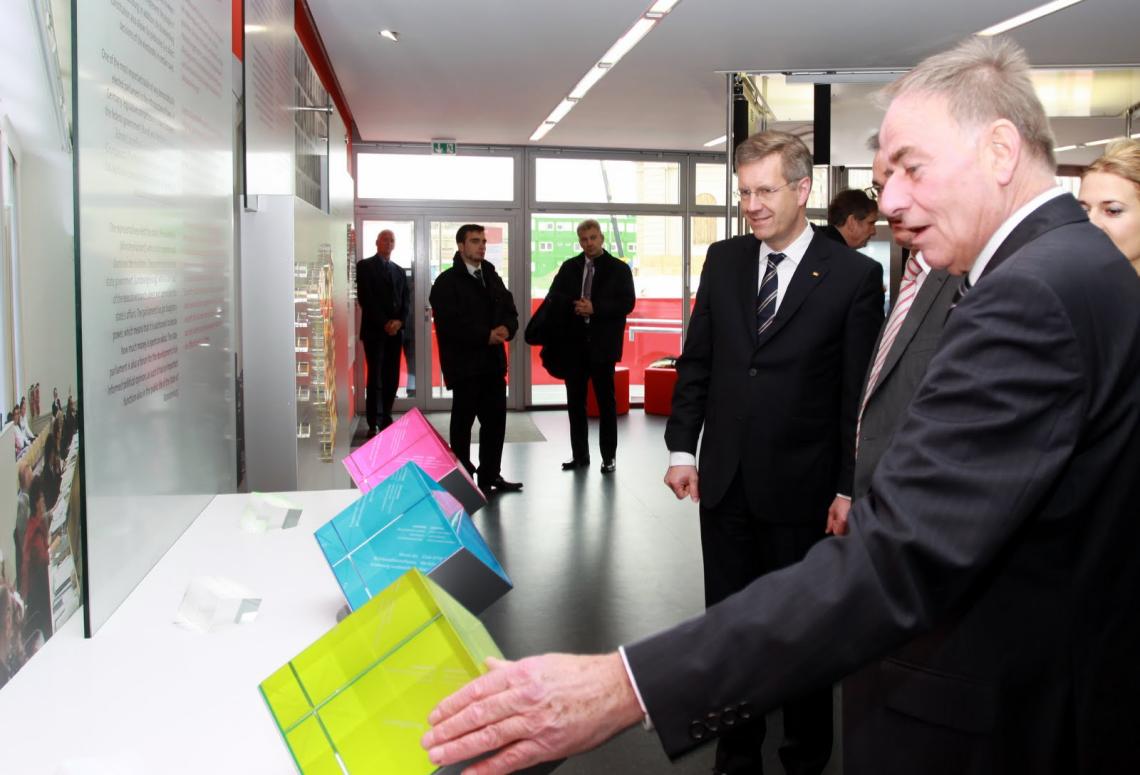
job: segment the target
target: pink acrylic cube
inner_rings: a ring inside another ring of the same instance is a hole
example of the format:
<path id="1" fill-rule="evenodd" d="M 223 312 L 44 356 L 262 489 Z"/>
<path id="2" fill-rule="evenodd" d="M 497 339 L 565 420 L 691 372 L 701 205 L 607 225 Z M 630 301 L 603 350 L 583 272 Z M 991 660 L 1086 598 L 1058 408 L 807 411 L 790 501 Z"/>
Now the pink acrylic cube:
<path id="1" fill-rule="evenodd" d="M 486 498 L 464 467 L 441 436 L 417 408 L 413 408 L 376 436 L 345 458 L 343 462 L 351 477 L 362 492 L 367 492 L 407 462 L 414 462 L 457 499 L 467 513 L 472 514 L 487 503 Z"/>

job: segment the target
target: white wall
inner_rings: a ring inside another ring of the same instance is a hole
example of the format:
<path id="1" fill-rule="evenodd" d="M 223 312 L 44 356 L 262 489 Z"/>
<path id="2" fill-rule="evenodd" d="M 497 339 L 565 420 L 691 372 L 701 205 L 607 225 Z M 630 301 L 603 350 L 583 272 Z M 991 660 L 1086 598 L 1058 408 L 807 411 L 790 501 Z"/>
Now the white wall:
<path id="1" fill-rule="evenodd" d="M 51 388 L 58 385 L 63 395 L 76 381 L 75 309 L 74 278 L 72 171 L 71 155 L 62 150 L 62 141 L 50 96 L 51 92 L 39 45 L 39 36 L 29 2 L 7 2 L 0 27 L 0 114 L 6 117 L 18 149 L 19 253 L 20 342 L 19 353 L 23 382 L 18 388 L 22 394 L 30 383 L 40 382 L 42 411 L 50 409 Z"/>

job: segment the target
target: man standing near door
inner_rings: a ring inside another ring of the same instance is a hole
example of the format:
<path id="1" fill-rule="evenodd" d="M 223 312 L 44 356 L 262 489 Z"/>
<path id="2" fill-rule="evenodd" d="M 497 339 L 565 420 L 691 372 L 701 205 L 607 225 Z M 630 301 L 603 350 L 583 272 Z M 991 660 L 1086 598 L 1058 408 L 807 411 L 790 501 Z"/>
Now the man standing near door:
<path id="1" fill-rule="evenodd" d="M 367 371 L 366 386 L 366 416 L 370 437 L 393 423 L 392 410 L 398 385 L 400 353 L 402 349 L 404 322 L 410 314 L 410 301 L 404 269 L 390 261 L 395 244 L 394 232 L 386 229 L 380 232 L 376 241 L 377 254 L 356 263 L 357 302 L 361 309 L 360 338 L 364 347 Z"/>
<path id="2" fill-rule="evenodd" d="M 453 391 L 449 445 L 468 470 L 478 474 L 478 485 L 486 493 L 522 490 L 522 483 L 506 481 L 501 474 L 501 460 L 505 434 L 507 361 L 505 343 L 514 337 L 518 327 L 518 316 L 513 298 L 492 265 L 484 260 L 487 243 L 484 226 L 465 223 L 456 233 L 457 249 L 452 267 L 442 272 L 435 281 L 429 297 L 435 320 L 441 368 L 446 385 Z M 476 417 L 480 422 L 479 465 L 477 470 L 470 458 L 471 428 Z"/>
<path id="3" fill-rule="evenodd" d="M 608 474 L 615 470 L 617 430 L 614 376 L 616 363 L 621 360 L 626 317 L 633 310 L 636 300 L 632 272 L 627 264 L 609 254 L 604 248 L 605 240 L 598 221 L 588 218 L 578 226 L 577 233 L 583 252 L 563 263 L 550 287 L 547 301 L 568 314 L 558 317 L 569 321 L 569 330 L 565 332 L 567 404 L 571 435 L 572 459 L 562 465 L 563 471 L 588 466 L 590 462 L 586 405 L 589 382 L 593 384 L 599 411 L 599 441 L 602 460 L 601 471 Z"/>

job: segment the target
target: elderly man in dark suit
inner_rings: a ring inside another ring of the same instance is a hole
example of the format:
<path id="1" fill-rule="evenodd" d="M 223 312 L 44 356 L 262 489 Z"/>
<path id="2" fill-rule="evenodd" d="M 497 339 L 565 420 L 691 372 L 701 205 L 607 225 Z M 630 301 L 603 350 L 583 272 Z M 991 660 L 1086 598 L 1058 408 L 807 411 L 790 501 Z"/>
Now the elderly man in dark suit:
<path id="1" fill-rule="evenodd" d="M 1040 775 L 1140 773 L 1140 747 L 1135 746 L 1136 698 L 1140 689 L 1140 618 L 1137 613 L 1140 480 L 1130 462 L 1140 459 L 1140 278 L 1072 197 L 1055 186 L 1052 137 L 1022 50 L 1006 39 L 976 38 L 924 62 L 893 85 L 880 136 L 889 174 L 879 207 L 909 230 L 928 263 L 960 277 L 959 293 L 925 377 L 871 480 L 869 495 L 854 502 L 847 536 L 818 543 L 798 565 L 764 577 L 703 616 L 608 655 L 550 655 L 502 663 L 439 705 L 423 742 L 436 763 L 466 760 L 482 750 L 503 749 L 478 770 L 487 775 L 588 749 L 647 716 L 672 757 L 795 695 L 877 661 L 878 681 L 860 717 L 846 719 L 846 772 L 890 775 L 1030 772 Z"/>
<path id="2" fill-rule="evenodd" d="M 562 356 L 566 373 L 567 405 L 571 434 L 572 458 L 561 466 L 564 471 L 587 466 L 590 462 L 586 405 L 589 383 L 593 384 L 599 411 L 599 444 L 602 458 L 601 471 L 608 474 L 614 472 L 617 441 L 617 425 L 614 376 L 616 363 L 621 360 L 627 315 L 633 310 L 636 300 L 632 272 L 626 263 L 614 257 L 604 249 L 605 241 L 599 222 L 588 218 L 578 226 L 577 232 L 583 252 L 563 263 L 551 284 L 546 303 L 550 305 L 549 315 L 566 329 L 560 333 L 564 346 Z"/>
<path id="3" fill-rule="evenodd" d="M 505 480 L 501 474 L 502 451 L 505 438 L 507 357 L 505 343 L 513 338 L 518 328 L 518 314 L 513 298 L 492 264 L 484 260 L 487 242 L 484 228 L 476 224 L 465 224 L 456 232 L 457 249 L 453 265 L 437 276 L 429 297 L 435 320 L 441 370 L 446 384 L 453 392 L 449 441 L 455 454 L 471 473 L 477 473 L 479 486 L 486 493 L 520 491 L 523 484 Z M 480 422 L 479 464 L 477 469 L 470 458 L 471 430 L 476 417 Z"/>
<path id="4" fill-rule="evenodd" d="M 883 310 L 882 271 L 877 263 L 812 231 L 805 217 L 813 158 L 803 142 L 790 134 L 771 132 L 750 137 L 735 151 L 742 206 L 754 233 L 714 244 L 708 251 L 682 356 L 677 363 L 678 380 L 665 436 L 671 459 L 666 481 L 678 497 L 699 497 L 706 603 L 711 607 L 766 573 L 798 561 L 824 534 L 827 523 L 844 518 L 850 503 L 859 394 Z M 789 773 L 820 773 L 829 759 L 832 742 L 831 687 L 822 687 L 784 703 L 784 742 L 779 755 Z M 716 770 L 729 775 L 760 772 L 765 719 L 729 731 L 719 740 Z M 703 427 L 700 471 L 693 464 Z"/>
<path id="5" fill-rule="evenodd" d="M 360 337 L 364 348 L 367 369 L 366 390 L 366 415 L 370 437 L 393 423 L 392 410 L 398 385 L 400 353 L 403 345 L 404 323 L 410 313 L 410 302 L 405 273 L 402 267 L 391 262 L 391 253 L 395 246 L 395 236 L 391 230 L 382 230 L 377 237 L 375 255 L 356 263 L 357 302 L 361 308 Z"/>

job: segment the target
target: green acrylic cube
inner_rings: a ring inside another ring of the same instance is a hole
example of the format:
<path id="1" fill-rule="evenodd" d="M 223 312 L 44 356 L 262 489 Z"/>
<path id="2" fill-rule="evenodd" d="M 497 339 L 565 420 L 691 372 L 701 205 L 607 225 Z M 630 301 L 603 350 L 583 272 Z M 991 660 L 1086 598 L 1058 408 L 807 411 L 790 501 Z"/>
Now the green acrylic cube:
<path id="1" fill-rule="evenodd" d="M 411 569 L 265 680 L 259 688 L 301 773 L 305 775 L 383 774 L 412 775 L 436 771 L 419 742 L 428 728 L 427 715 L 440 701 L 485 671 L 484 658 L 501 655 L 482 623 L 422 572 Z"/>

